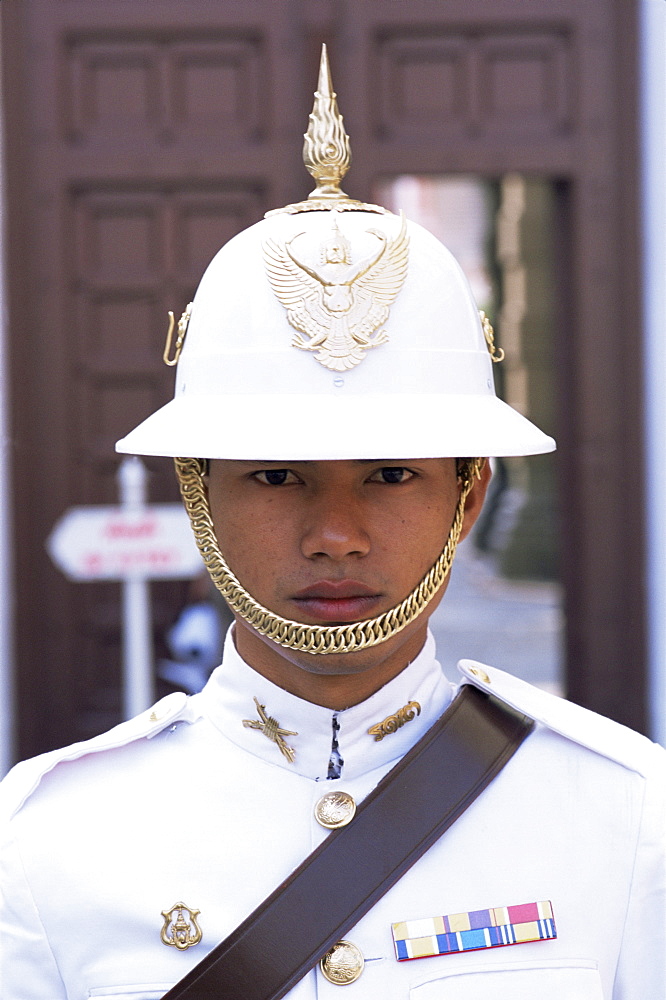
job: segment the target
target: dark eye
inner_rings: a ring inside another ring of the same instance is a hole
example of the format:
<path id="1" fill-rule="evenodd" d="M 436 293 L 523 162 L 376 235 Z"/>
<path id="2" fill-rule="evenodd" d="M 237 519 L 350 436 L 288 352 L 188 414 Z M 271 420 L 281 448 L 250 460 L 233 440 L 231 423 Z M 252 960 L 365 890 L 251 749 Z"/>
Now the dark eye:
<path id="1" fill-rule="evenodd" d="M 415 475 L 409 469 L 402 467 L 382 467 L 370 476 L 370 481 L 377 482 L 381 482 L 389 484 L 394 484 L 406 482 Z"/>
<path id="2" fill-rule="evenodd" d="M 279 486 L 297 482 L 297 478 L 291 470 L 287 469 L 271 469 L 259 471 L 253 474 L 256 479 L 265 484 L 273 486 Z"/>

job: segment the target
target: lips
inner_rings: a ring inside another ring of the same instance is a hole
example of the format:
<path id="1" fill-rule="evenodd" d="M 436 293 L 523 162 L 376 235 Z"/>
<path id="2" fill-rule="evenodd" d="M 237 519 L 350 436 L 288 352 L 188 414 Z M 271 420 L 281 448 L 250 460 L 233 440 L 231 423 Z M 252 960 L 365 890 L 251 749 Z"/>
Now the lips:
<path id="1" fill-rule="evenodd" d="M 371 587 L 358 581 L 346 579 L 338 581 L 321 580 L 295 593 L 293 598 L 302 614 L 319 622 L 332 623 L 345 623 L 361 620 L 371 615 L 382 595 Z"/>

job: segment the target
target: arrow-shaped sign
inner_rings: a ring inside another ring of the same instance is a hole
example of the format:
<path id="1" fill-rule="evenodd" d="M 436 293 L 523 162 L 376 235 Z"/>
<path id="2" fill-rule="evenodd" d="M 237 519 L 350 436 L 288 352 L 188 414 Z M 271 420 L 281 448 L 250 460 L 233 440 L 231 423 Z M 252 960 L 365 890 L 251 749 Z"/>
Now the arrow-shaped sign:
<path id="1" fill-rule="evenodd" d="M 71 579 L 77 581 L 142 579 L 177 579 L 197 576 L 205 569 L 195 543 L 187 514 L 181 504 L 153 504 L 134 510 L 116 506 L 82 506 L 69 509 L 57 523 L 47 541 L 47 549 L 55 564 Z"/>

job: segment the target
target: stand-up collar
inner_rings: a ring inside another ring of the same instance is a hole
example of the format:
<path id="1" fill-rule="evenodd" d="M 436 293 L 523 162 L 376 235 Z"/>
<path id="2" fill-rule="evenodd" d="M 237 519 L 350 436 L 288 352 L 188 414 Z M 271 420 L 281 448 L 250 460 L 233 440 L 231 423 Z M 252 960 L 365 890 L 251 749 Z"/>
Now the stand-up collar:
<path id="1" fill-rule="evenodd" d="M 316 780 L 326 780 L 337 766 L 339 776 L 350 779 L 398 759 L 423 735 L 450 703 L 454 689 L 435 658 L 435 643 L 430 631 L 421 653 L 404 671 L 364 702 L 339 712 L 304 701 L 269 681 L 244 662 L 236 650 L 231 629 L 226 640 L 222 665 L 214 671 L 202 692 L 196 696 L 199 710 L 235 744 L 268 762 Z M 271 733 L 276 725 L 294 735 L 283 735 L 284 744 L 294 750 L 294 761 L 290 762 L 276 743 L 261 731 L 263 723 L 256 701 L 263 707 L 265 718 L 272 720 L 264 727 Z M 377 740 L 375 727 L 385 734 Z M 334 737 L 337 741 L 337 752 L 332 754 Z M 247 727 L 243 721 L 256 724 Z"/>

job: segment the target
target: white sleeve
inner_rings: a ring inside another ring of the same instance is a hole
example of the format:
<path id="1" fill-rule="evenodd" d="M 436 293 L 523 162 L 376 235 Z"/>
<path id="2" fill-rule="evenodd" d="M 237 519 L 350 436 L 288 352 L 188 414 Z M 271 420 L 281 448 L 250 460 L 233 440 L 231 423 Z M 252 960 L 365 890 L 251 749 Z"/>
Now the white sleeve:
<path id="1" fill-rule="evenodd" d="M 11 833 L 11 824 L 3 824 L 0 834 L 0 990 L 3 1000 L 67 1000 L 67 994 L 26 879 L 19 851 Z"/>
<path id="2" fill-rule="evenodd" d="M 612 1000 L 664 1000 L 666 996 L 666 752 L 660 747 L 655 747 L 655 769 L 647 777 L 640 832 L 637 844 L 630 900 L 627 911 L 621 952 Z"/>

